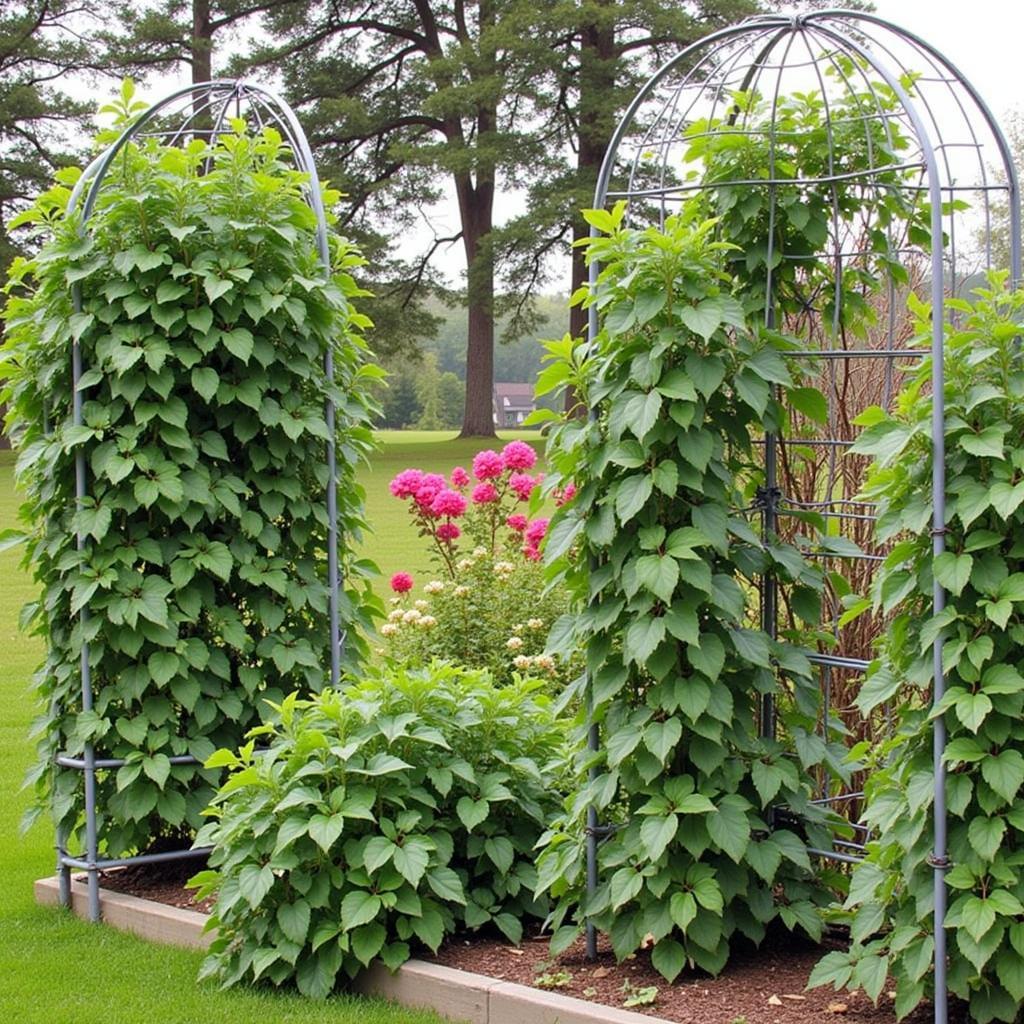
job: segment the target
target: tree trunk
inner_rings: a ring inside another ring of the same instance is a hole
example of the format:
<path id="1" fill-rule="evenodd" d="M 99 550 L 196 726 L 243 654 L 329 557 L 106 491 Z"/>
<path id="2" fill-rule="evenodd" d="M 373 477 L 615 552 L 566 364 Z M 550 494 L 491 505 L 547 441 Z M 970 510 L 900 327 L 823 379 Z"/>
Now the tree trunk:
<path id="1" fill-rule="evenodd" d="M 212 80 L 212 35 L 210 9 L 210 0 L 192 0 L 192 33 L 190 41 L 191 80 L 194 85 Z M 193 98 L 193 126 L 198 129 L 207 130 L 212 127 L 212 119 L 209 109 L 204 107 L 208 98 L 196 92 Z"/>
<path id="2" fill-rule="evenodd" d="M 579 104 L 579 127 L 577 169 L 577 181 L 590 206 L 603 159 L 614 130 L 615 118 L 614 94 L 616 53 L 613 22 L 609 20 L 601 24 L 592 22 L 581 26 L 580 39 Z M 574 246 L 572 252 L 570 294 L 574 294 L 586 282 L 588 273 L 583 250 Z M 569 331 L 574 338 L 586 337 L 588 311 L 577 305 L 570 308 Z M 588 237 L 590 228 L 578 213 L 573 222 L 573 242 Z M 585 410 L 579 403 L 575 392 L 570 387 L 565 394 L 565 409 L 584 416 Z M 611 0 L 597 0 L 600 6 L 611 7 Z"/>
<path id="3" fill-rule="evenodd" d="M 494 253 L 492 236 L 496 167 L 479 151 L 486 149 L 497 126 L 497 100 L 479 100 L 476 110 L 477 167 L 475 185 L 467 172 L 455 172 L 456 183 L 467 263 L 467 294 L 468 324 L 466 374 L 466 396 L 461 437 L 495 437 L 493 392 L 494 380 Z M 480 45 L 495 24 L 496 11 L 491 0 L 479 0 L 478 10 Z M 495 72 L 495 59 L 492 53 L 480 61 L 480 74 L 486 80 Z"/>
<path id="4" fill-rule="evenodd" d="M 469 181 L 460 176 L 456 179 L 467 264 L 467 297 L 468 319 L 465 407 L 460 437 L 495 437 L 493 401 L 494 367 L 494 260 L 490 235 L 492 224 L 493 185 L 485 182 L 473 187 Z"/>

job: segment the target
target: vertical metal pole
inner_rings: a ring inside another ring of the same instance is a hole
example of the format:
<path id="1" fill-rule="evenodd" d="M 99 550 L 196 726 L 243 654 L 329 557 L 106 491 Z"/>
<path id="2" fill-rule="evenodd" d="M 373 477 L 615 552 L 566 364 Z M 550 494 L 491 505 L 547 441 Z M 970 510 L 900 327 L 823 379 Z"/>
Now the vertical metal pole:
<path id="1" fill-rule="evenodd" d="M 586 887 L 588 902 L 592 900 L 599 883 L 598 872 L 598 832 L 599 822 L 596 808 L 591 802 L 587 809 Z M 592 759 L 600 748 L 600 729 L 594 717 L 593 686 L 589 668 L 586 672 L 586 704 L 588 723 L 587 740 L 588 750 Z M 586 955 L 588 960 L 597 960 L 597 934 L 595 926 L 588 917 L 585 926 Z M 588 346 L 593 347 L 599 331 L 596 305 L 590 305 L 588 312 Z M 599 274 L 599 264 L 593 260 L 588 266 L 588 286 L 592 295 L 595 291 Z M 597 765 L 591 765 L 588 774 L 591 784 L 598 777 Z M 590 408 L 588 414 L 592 422 L 597 419 L 597 409 Z M 590 237 L 595 237 L 598 232 L 591 226 Z M 595 567 L 593 556 L 589 565 L 592 572 Z"/>
<path id="2" fill-rule="evenodd" d="M 778 493 L 777 456 L 778 436 L 774 433 L 767 433 L 765 440 L 765 491 L 762 515 L 762 538 L 766 541 L 777 532 L 777 509 Z M 774 642 L 777 636 L 778 585 L 774 574 L 769 571 L 762 579 L 761 627 Z M 763 738 L 774 739 L 776 732 L 775 703 L 774 694 L 770 692 L 762 696 L 761 707 L 761 734 Z M 775 314 L 770 291 L 767 297 L 766 327 L 773 329 L 775 325 Z"/>
<path id="3" fill-rule="evenodd" d="M 86 852 L 88 883 L 88 918 L 94 922 L 100 921 L 100 911 L 97 860 L 98 854 L 96 808 L 95 750 L 91 740 L 84 744 L 84 785 L 86 828 Z M 79 622 L 82 633 L 80 659 L 82 711 L 90 711 L 93 707 L 89 646 L 85 634 L 88 618 L 87 606 L 80 610 Z M 80 343 L 76 338 L 72 348 L 72 374 L 73 394 L 72 401 L 73 425 L 82 425 L 82 396 L 78 385 L 82 375 L 82 361 Z M 84 449 L 80 445 L 76 450 L 75 465 L 76 511 L 82 508 L 87 486 Z M 84 552 L 86 545 L 86 535 L 79 529 L 75 543 L 79 552 Z M 80 293 L 76 286 L 73 297 L 75 311 L 81 311 Z"/>
<path id="4" fill-rule="evenodd" d="M 937 173 L 931 174 L 932 288 L 932 455 L 933 459 L 932 490 L 933 511 L 932 534 L 933 560 L 945 551 L 944 325 L 944 279 L 941 200 Z M 947 949 L 945 923 L 947 896 L 945 873 L 949 866 L 947 854 L 947 823 L 944 755 L 946 743 L 946 731 L 942 714 L 933 719 L 934 839 L 931 861 L 934 874 L 935 1024 L 948 1024 Z M 938 706 L 944 695 L 945 687 L 942 652 L 944 637 L 941 632 L 933 642 L 933 706 Z M 936 578 L 933 584 L 933 611 L 937 616 L 945 607 L 945 590 Z"/>
<path id="5" fill-rule="evenodd" d="M 70 907 L 71 903 L 70 877 L 71 873 L 70 868 L 63 862 L 63 858 L 67 851 L 67 839 L 66 832 L 62 827 L 58 827 L 56 835 L 56 869 L 58 884 L 58 904 L 62 907 Z"/>

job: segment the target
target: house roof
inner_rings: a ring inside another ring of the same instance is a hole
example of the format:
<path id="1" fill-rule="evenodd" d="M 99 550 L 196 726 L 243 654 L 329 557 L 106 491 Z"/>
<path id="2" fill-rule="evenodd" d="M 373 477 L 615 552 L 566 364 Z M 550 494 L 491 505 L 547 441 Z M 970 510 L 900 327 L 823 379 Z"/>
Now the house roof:
<path id="1" fill-rule="evenodd" d="M 534 385 L 527 382 L 495 382 L 494 387 L 495 404 L 499 407 L 505 409 L 521 409 L 532 410 L 534 406 Z"/>

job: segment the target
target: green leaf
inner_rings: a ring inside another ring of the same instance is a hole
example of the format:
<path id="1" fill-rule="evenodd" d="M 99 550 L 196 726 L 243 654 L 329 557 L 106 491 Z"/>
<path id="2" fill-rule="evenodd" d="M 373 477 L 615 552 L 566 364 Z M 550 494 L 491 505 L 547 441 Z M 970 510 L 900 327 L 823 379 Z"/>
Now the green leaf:
<path id="1" fill-rule="evenodd" d="M 653 490 L 653 481 L 650 475 L 644 474 L 635 474 L 624 478 L 619 483 L 616 491 L 615 504 L 616 512 L 621 523 L 625 524 L 634 518 L 647 502 Z"/>
<path id="2" fill-rule="evenodd" d="M 1004 819 L 997 817 L 990 818 L 976 817 L 970 823 L 968 830 L 968 839 L 971 846 L 979 856 L 988 861 L 993 859 L 1001 844 L 1006 831 L 1006 823 Z M 973 936 L 980 941 L 980 935 Z"/>
<path id="3" fill-rule="evenodd" d="M 253 910 L 257 908 L 274 884 L 274 875 L 269 865 L 247 864 L 239 871 L 238 880 L 239 892 Z"/>
<path id="4" fill-rule="evenodd" d="M 462 883 L 457 873 L 449 867 L 434 867 L 427 873 L 426 878 L 429 887 L 441 900 L 465 905 L 466 899 Z"/>
<path id="5" fill-rule="evenodd" d="M 502 836 L 485 839 L 484 848 L 485 852 L 502 875 L 508 873 L 513 863 L 515 854 L 512 844 L 508 839 Z"/>
<path id="6" fill-rule="evenodd" d="M 734 794 L 723 798 L 718 802 L 716 814 L 711 814 L 705 819 L 709 835 L 714 842 L 736 863 L 740 863 L 744 856 L 750 837 L 750 826 L 746 811 L 746 801 Z"/>
<path id="7" fill-rule="evenodd" d="M 664 765 L 680 740 L 682 733 L 682 725 L 678 718 L 670 718 L 664 721 L 651 722 L 644 728 L 643 739 L 644 743 L 654 756 Z"/>
<path id="8" fill-rule="evenodd" d="M 159 686 L 163 686 L 178 673 L 179 665 L 179 657 L 172 652 L 158 651 L 150 655 L 147 664 L 151 678 Z"/>
<path id="9" fill-rule="evenodd" d="M 677 310 L 677 315 L 684 325 L 707 342 L 721 325 L 723 320 L 721 308 L 715 300 L 707 299 L 694 306 L 683 306 Z"/>
<path id="10" fill-rule="evenodd" d="M 679 578 L 679 565 L 675 558 L 654 554 L 638 558 L 636 565 L 637 579 L 641 586 L 653 593 L 666 603 L 670 601 Z"/>
<path id="11" fill-rule="evenodd" d="M 1004 455 L 1004 437 L 1005 431 L 991 425 L 978 433 L 964 433 L 959 436 L 958 443 L 964 450 L 976 456 L 1002 459 Z"/>
<path id="12" fill-rule="evenodd" d="M 640 838 L 648 858 L 652 861 L 657 861 L 674 838 L 678 829 L 679 822 L 676 815 L 672 814 L 663 817 L 649 816 L 644 819 L 640 829 Z"/>
<path id="13" fill-rule="evenodd" d="M 383 836 L 373 836 L 367 842 L 363 856 L 364 865 L 368 873 L 373 874 L 389 861 L 397 848 L 393 841 Z"/>
<path id="14" fill-rule="evenodd" d="M 360 889 L 356 889 L 347 893 L 341 901 L 340 914 L 343 930 L 348 932 L 375 919 L 383 906 L 379 895 Z"/>
<path id="15" fill-rule="evenodd" d="M 205 401 L 210 401 L 216 393 L 220 384 L 220 377 L 216 370 L 209 367 L 195 367 L 191 373 L 191 381 L 193 389 L 203 397 Z"/>
<path id="16" fill-rule="evenodd" d="M 937 556 L 934 562 L 934 573 L 939 582 L 954 595 L 959 596 L 969 581 L 973 564 L 973 557 L 967 554 L 958 555 L 948 551 Z"/>
<path id="17" fill-rule="evenodd" d="M 397 847 L 393 855 L 393 862 L 397 871 L 414 887 L 418 885 L 429 863 L 430 857 L 429 850 L 420 842 L 416 842 L 413 836 Z"/>
<path id="18" fill-rule="evenodd" d="M 624 645 L 624 652 L 627 662 L 631 661 L 644 665 L 664 638 L 666 630 L 666 623 L 664 618 L 658 618 L 647 616 L 634 619 L 626 633 Z"/>
<path id="19" fill-rule="evenodd" d="M 652 951 L 652 964 L 657 971 L 670 982 L 674 981 L 685 965 L 686 959 L 685 951 L 679 942 L 670 938 L 663 938 L 657 943 Z"/>
<path id="20" fill-rule="evenodd" d="M 487 820 L 489 813 L 489 805 L 487 800 L 475 800 L 468 796 L 462 796 L 456 804 L 456 813 L 468 831 L 472 832 L 474 828 Z"/>
<path id="21" fill-rule="evenodd" d="M 826 398 L 818 389 L 809 387 L 800 387 L 787 390 L 786 395 L 790 404 L 810 420 L 823 424 L 828 423 L 828 404 Z"/>
<path id="22" fill-rule="evenodd" d="M 964 726 L 976 734 L 993 707 L 990 697 L 983 693 L 972 693 L 968 692 L 960 696 L 956 701 L 954 708 L 957 716 Z"/>
<path id="23" fill-rule="evenodd" d="M 691 892 L 675 892 L 672 896 L 670 902 L 670 915 L 674 923 L 685 933 L 690 924 L 696 918 L 698 910 L 695 898 Z"/>
<path id="24" fill-rule="evenodd" d="M 353 932 L 351 939 L 351 948 L 356 957 L 364 966 L 368 966 L 373 959 L 379 953 L 387 938 L 387 931 L 383 924 L 376 923 L 364 925 Z"/>
<path id="25" fill-rule="evenodd" d="M 276 917 L 282 931 L 290 941 L 300 944 L 305 943 L 308 932 L 310 920 L 310 908 L 306 900 L 300 899 L 293 903 L 283 903 L 278 907 Z"/>
<path id="26" fill-rule="evenodd" d="M 316 814 L 308 822 L 308 833 L 322 850 L 329 852 L 343 831 L 344 825 L 344 815 L 339 812 L 329 817 L 322 814 Z"/>
<path id="27" fill-rule="evenodd" d="M 1013 802 L 1024 780 L 1024 757 L 1018 750 L 1006 749 L 996 755 L 986 757 L 981 763 L 981 773 L 987 784 L 1007 802 Z"/>

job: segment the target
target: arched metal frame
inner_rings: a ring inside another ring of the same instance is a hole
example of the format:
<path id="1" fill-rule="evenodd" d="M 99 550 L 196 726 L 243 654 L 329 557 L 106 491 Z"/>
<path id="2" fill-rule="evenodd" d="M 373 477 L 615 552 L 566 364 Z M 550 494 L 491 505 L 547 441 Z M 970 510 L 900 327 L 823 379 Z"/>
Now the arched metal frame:
<path id="1" fill-rule="evenodd" d="M 103 153 L 91 162 L 76 184 L 68 204 L 69 215 L 80 209 L 80 231 L 84 235 L 111 166 L 118 153 L 131 142 L 153 135 L 174 144 L 195 137 L 212 141 L 225 132 L 229 118 L 246 116 L 256 127 L 275 126 L 289 147 L 296 167 L 305 175 L 304 196 L 315 216 L 317 249 L 324 271 L 329 277 L 331 264 L 328 225 L 313 153 L 294 110 L 274 92 L 243 80 L 216 80 L 179 89 L 142 112 Z M 59 766 L 83 771 L 87 846 L 82 856 L 73 856 L 66 848 L 67 836 L 57 835 L 57 866 L 60 904 L 70 905 L 70 875 L 72 868 L 88 872 L 88 915 L 94 922 L 100 920 L 99 871 L 137 863 L 154 863 L 205 855 L 210 848 L 196 848 L 111 859 L 99 856 L 97 834 L 96 771 L 116 769 L 126 763 L 120 758 L 97 759 L 92 741 L 85 743 L 81 759 L 59 752 L 55 761 Z M 326 444 L 327 480 L 330 675 L 332 687 L 339 684 L 344 641 L 340 620 L 340 572 L 334 401 L 329 392 L 325 401 L 325 417 L 329 438 Z M 73 423 L 81 426 L 83 398 L 79 385 L 83 372 L 82 350 L 76 337 L 72 344 Z M 92 709 L 93 699 L 88 643 L 83 643 L 80 663 L 82 708 Z M 76 503 L 80 508 L 89 488 L 85 455 L 80 447 L 75 455 Z M 328 387 L 334 382 L 333 355 L 329 347 L 323 360 Z M 198 764 L 191 755 L 170 757 L 171 764 Z M 72 297 L 76 313 L 81 309 L 80 285 L 75 284 Z M 82 551 L 87 544 L 86 533 L 78 531 L 77 548 Z M 83 625 L 89 615 L 87 605 L 79 613 Z"/>
<path id="2" fill-rule="evenodd" d="M 900 174 L 899 190 L 913 196 L 930 219 L 931 251 L 887 229 L 889 252 L 907 261 L 917 259 L 929 282 L 932 311 L 932 522 L 933 558 L 944 551 L 945 513 L 944 375 L 943 352 L 946 292 L 962 287 L 966 279 L 956 245 L 965 232 L 982 237 L 982 252 L 973 254 L 980 267 L 991 265 L 992 200 L 998 196 L 1006 204 L 1009 227 L 1009 270 L 1015 283 L 1021 279 L 1019 188 L 1011 151 L 995 118 L 975 89 L 946 57 L 919 37 L 871 13 L 829 10 L 799 15 L 764 15 L 719 31 L 687 47 L 655 73 L 632 101 L 611 139 L 596 185 L 594 207 L 625 199 L 629 220 L 662 224 L 669 213 L 708 184 L 683 178 L 684 130 L 701 118 L 728 120 L 729 130 L 748 130 L 729 96 L 735 90 L 771 96 L 770 163 L 763 176 L 723 184 L 768 190 L 774 219 L 777 190 L 813 184 L 832 188 L 834 218 L 829 232 L 831 249 L 816 253 L 834 260 L 837 301 L 843 268 L 866 255 L 839 217 L 835 186 L 852 175 L 836 172 L 833 130 L 826 74 L 849 96 L 860 90 L 873 100 L 873 109 L 858 107 L 867 139 L 870 168 L 857 176 L 865 189 L 892 190 L 894 185 L 875 180 L 882 174 Z M 824 96 L 830 174 L 813 180 L 785 176 L 775 165 L 774 121 L 785 80 L 804 91 L 817 90 Z M 947 850 L 943 719 L 933 722 L 934 820 L 933 837 L 936 1024 L 947 1022 L 945 929 Z M 832 379 L 862 360 L 884 361 L 886 400 L 891 399 L 897 360 L 917 359 L 926 352 L 900 347 L 894 302 L 899 292 L 888 274 L 889 317 L 880 343 L 854 350 L 838 344 L 839 301 L 831 333 L 824 326 L 820 346 L 798 354 L 819 363 Z M 812 507 L 844 529 L 852 523 L 873 523 L 872 508 L 851 498 L 799 501 L 779 488 L 779 458 L 786 439 L 770 435 L 764 439 L 764 489 L 759 511 L 764 534 L 773 533 L 780 518 L 792 509 Z M 810 660 L 821 667 L 824 704 L 823 728 L 828 721 L 831 672 L 862 672 L 869 664 L 867 651 L 833 654 L 807 650 Z M 897 123 L 914 148 L 897 162 L 871 155 L 872 122 L 890 138 Z M 588 808 L 587 886 L 592 891 L 598 884 L 598 844 L 609 831 Z M 777 585 L 769 575 L 761 581 L 761 626 L 775 636 L 779 617 Z M 836 842 L 836 849 L 811 852 L 845 862 L 859 861 L 863 843 Z M 853 441 L 833 434 L 809 442 L 823 447 L 834 470 L 838 457 Z M 942 636 L 933 645 L 933 704 L 943 697 Z M 774 709 L 769 696 L 761 708 L 761 734 L 774 735 Z M 881 103 L 871 76 L 876 76 L 899 102 L 895 110 Z M 982 221 L 973 223 L 955 201 L 969 196 Z M 775 326 L 774 298 L 770 282 L 764 310 L 767 326 Z M 596 304 L 589 307 L 588 337 L 592 344 L 599 330 Z M 600 750 L 600 728 L 591 715 L 589 747 Z M 933 596 L 935 613 L 944 607 L 945 591 L 936 581 Z M 587 924 L 587 954 L 596 956 L 596 932 Z M 600 265 L 589 265 L 589 288 L 597 289 Z M 769 234 L 766 264 L 771 265 L 773 237 Z M 829 426 L 838 422 L 830 406 Z"/>

